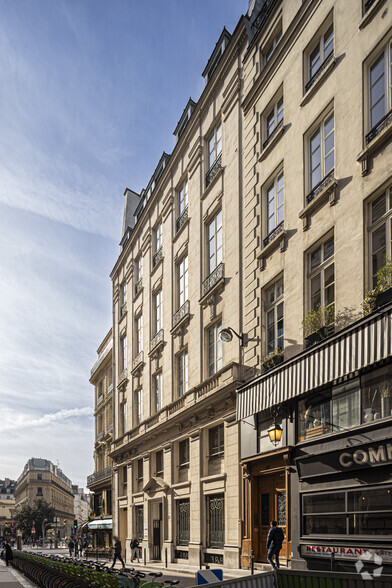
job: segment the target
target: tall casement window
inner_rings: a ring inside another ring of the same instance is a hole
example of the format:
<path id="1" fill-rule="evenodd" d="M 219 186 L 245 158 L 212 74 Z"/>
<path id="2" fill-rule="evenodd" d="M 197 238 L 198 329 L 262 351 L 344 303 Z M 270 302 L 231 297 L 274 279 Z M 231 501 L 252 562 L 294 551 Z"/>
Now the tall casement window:
<path id="1" fill-rule="evenodd" d="M 223 549 L 224 545 L 225 531 L 224 498 L 224 494 L 218 494 L 214 495 L 206 496 L 207 504 L 207 540 L 209 548 Z"/>
<path id="2" fill-rule="evenodd" d="M 163 404 L 163 400 L 162 377 L 162 372 L 153 375 L 153 395 L 154 393 L 153 401 L 153 405 L 155 412 L 159 412 L 162 408 Z"/>
<path id="3" fill-rule="evenodd" d="M 369 129 L 373 129 L 392 109 L 392 39 L 390 39 L 386 45 L 371 64 L 369 68 L 368 78 L 369 104 Z M 371 140 L 373 136 L 368 139 Z"/>
<path id="4" fill-rule="evenodd" d="M 334 169 L 334 112 L 330 111 L 309 138 L 309 191 L 313 190 L 321 181 L 325 177 Z"/>
<path id="5" fill-rule="evenodd" d="M 177 356 L 177 376 L 178 396 L 180 397 L 184 395 L 188 390 L 188 351 L 186 350 Z"/>
<path id="6" fill-rule="evenodd" d="M 178 191 L 178 211 L 176 225 L 176 230 L 178 231 L 188 218 L 188 179 L 186 179 L 184 183 L 183 183 Z"/>
<path id="7" fill-rule="evenodd" d="M 284 221 L 284 174 L 282 169 L 275 177 L 266 190 L 266 235 L 268 236 Z"/>
<path id="8" fill-rule="evenodd" d="M 142 422 L 143 418 L 143 391 L 141 388 L 135 391 L 135 408 L 136 424 L 140 424 Z"/>
<path id="9" fill-rule="evenodd" d="M 142 351 L 143 347 L 143 318 L 141 313 L 135 320 L 135 347 L 136 355 L 137 355 Z"/>
<path id="10" fill-rule="evenodd" d="M 136 461 L 136 484 L 135 491 L 140 492 L 143 486 L 143 458 L 140 459 Z"/>
<path id="11" fill-rule="evenodd" d="M 179 309 L 188 299 L 188 255 L 185 255 L 177 265 L 177 298 L 178 296 L 177 305 Z"/>
<path id="12" fill-rule="evenodd" d="M 209 436 L 209 459 L 215 459 L 213 458 L 223 457 L 224 453 L 224 425 L 222 424 L 212 428 L 208 430 Z"/>
<path id="13" fill-rule="evenodd" d="M 135 533 L 139 541 L 142 541 L 144 536 L 144 512 L 143 505 L 137 505 L 139 506 L 135 506 Z"/>
<path id="14" fill-rule="evenodd" d="M 163 477 L 164 471 L 164 467 L 163 450 L 160 450 L 156 452 L 155 457 L 155 464 L 156 466 L 155 471 L 155 475 L 161 477 Z"/>
<path id="15" fill-rule="evenodd" d="M 125 335 L 120 338 L 120 353 L 119 362 L 120 360 L 119 368 L 120 372 L 121 372 L 126 369 L 127 365 L 127 339 L 126 335 Z"/>
<path id="16" fill-rule="evenodd" d="M 162 319 L 162 288 L 153 296 L 153 306 L 154 322 L 153 337 L 163 328 Z"/>
<path id="17" fill-rule="evenodd" d="M 265 65 L 269 62 L 279 43 L 282 37 L 282 29 L 280 24 L 279 26 L 275 31 L 273 35 L 271 40 L 267 43 L 265 50 L 263 51 L 264 61 L 264 65 Z"/>
<path id="18" fill-rule="evenodd" d="M 218 265 L 222 263 L 223 241 L 222 212 L 221 209 L 214 217 L 208 225 L 208 273 L 209 275 L 216 269 Z"/>
<path id="19" fill-rule="evenodd" d="M 120 404 L 119 409 L 119 415 L 120 435 L 124 435 L 127 430 L 127 404 L 128 403 L 124 402 Z"/>
<path id="20" fill-rule="evenodd" d="M 207 142 L 208 150 L 208 159 L 207 164 L 208 170 L 211 170 L 214 164 L 221 158 L 222 150 L 222 126 L 220 121 L 216 126 L 210 137 Z"/>
<path id="21" fill-rule="evenodd" d="M 276 130 L 283 124 L 284 108 L 283 96 L 281 96 L 272 106 L 271 108 L 267 110 L 265 117 L 265 134 L 264 132 L 265 140 L 263 147 L 264 149 L 269 142 L 269 140 Z"/>
<path id="22" fill-rule="evenodd" d="M 266 348 L 267 355 L 271 353 L 278 348 L 283 348 L 284 344 L 284 304 L 283 299 L 284 289 L 283 276 L 271 286 L 266 289 L 264 298 L 265 308 Z"/>
<path id="23" fill-rule="evenodd" d="M 207 332 L 208 338 L 208 376 L 213 375 L 221 369 L 223 364 L 222 349 L 222 343 L 219 338 L 219 334 L 222 328 L 222 322 L 218 320 L 213 326 L 209 328 Z"/>
<path id="24" fill-rule="evenodd" d="M 330 23 L 327 27 L 323 27 L 323 31 L 321 32 L 310 46 L 307 52 L 308 66 L 306 90 L 310 88 L 319 76 L 328 63 L 333 59 L 334 47 L 334 34 L 333 23 Z"/>
<path id="25" fill-rule="evenodd" d="M 120 286 L 120 304 L 121 308 L 123 308 L 127 301 L 127 284 L 125 280 L 124 281 Z"/>
<path id="26" fill-rule="evenodd" d="M 190 499 L 182 499 L 176 501 L 176 507 L 177 529 L 177 545 L 188 545 L 190 538 Z"/>
<path id="27" fill-rule="evenodd" d="M 330 318 L 332 323 L 334 315 L 335 287 L 334 266 L 334 236 L 330 237 L 308 254 L 308 280 L 309 306 L 310 310 L 316 310 L 320 308 L 330 309 Z"/>
<path id="28" fill-rule="evenodd" d="M 135 262 L 135 295 L 139 293 L 142 287 L 143 269 L 143 258 L 141 253 L 137 258 Z"/>
<path id="29" fill-rule="evenodd" d="M 189 439 L 185 439 L 185 440 L 179 442 L 179 468 L 182 469 L 188 468 L 190 463 L 189 452 Z"/>
<path id="30" fill-rule="evenodd" d="M 377 279 L 376 275 L 379 269 L 385 264 L 387 255 L 392 256 L 392 186 L 390 186 L 372 201 L 368 206 L 368 232 L 369 230 L 370 266 L 371 286 L 373 289 L 376 285 Z"/>
<path id="31" fill-rule="evenodd" d="M 154 268 L 159 262 L 162 258 L 162 222 L 159 222 L 157 226 L 155 227 L 154 232 L 154 247 L 153 262 L 152 264 Z"/>

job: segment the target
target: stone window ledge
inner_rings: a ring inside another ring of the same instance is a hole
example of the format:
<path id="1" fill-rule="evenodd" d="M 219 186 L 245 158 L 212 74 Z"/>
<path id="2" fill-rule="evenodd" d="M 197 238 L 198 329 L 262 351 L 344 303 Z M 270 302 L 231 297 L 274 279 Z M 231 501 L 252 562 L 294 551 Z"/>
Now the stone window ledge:
<path id="1" fill-rule="evenodd" d="M 373 18 L 380 8 L 385 2 L 385 0 L 376 0 L 376 1 L 373 5 L 363 16 L 358 26 L 359 29 L 364 29 L 367 25 Z"/>
<path id="2" fill-rule="evenodd" d="M 279 248 L 281 252 L 285 251 L 287 245 L 286 242 L 287 232 L 283 227 L 273 238 L 262 250 L 259 254 L 257 258 L 259 262 L 259 267 L 262 272 L 266 266 L 266 258 L 270 256 L 273 251 Z"/>
<path id="3" fill-rule="evenodd" d="M 392 136 L 392 119 L 384 129 L 379 132 L 374 139 L 370 141 L 357 157 L 357 162 L 362 164 L 362 175 L 364 176 L 369 173 L 369 160 L 372 155 L 376 152 L 383 143 L 389 140 Z"/>
<path id="4" fill-rule="evenodd" d="M 271 139 L 267 146 L 263 149 L 260 156 L 258 161 L 260 162 L 264 160 L 280 139 L 284 133 L 285 131 L 285 127 L 286 126 L 282 125 Z"/>
<path id="5" fill-rule="evenodd" d="M 303 219 L 303 230 L 306 231 L 310 226 L 310 217 L 314 212 L 318 208 L 325 202 L 329 200 L 330 207 L 336 204 L 336 190 L 338 183 L 335 177 L 333 177 L 330 182 L 321 189 L 307 205 L 303 208 L 299 214 L 299 218 Z"/>

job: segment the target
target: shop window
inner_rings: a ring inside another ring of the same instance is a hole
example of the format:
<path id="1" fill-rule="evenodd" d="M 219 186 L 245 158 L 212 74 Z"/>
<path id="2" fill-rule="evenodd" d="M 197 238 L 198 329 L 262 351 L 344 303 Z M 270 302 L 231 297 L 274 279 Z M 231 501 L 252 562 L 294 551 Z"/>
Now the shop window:
<path id="1" fill-rule="evenodd" d="M 362 422 L 369 422 L 383 418 L 392 417 L 392 366 L 387 366 L 364 375 L 361 379 L 361 388 L 362 392 L 361 401 L 361 412 Z"/>
<path id="2" fill-rule="evenodd" d="M 302 535 L 325 535 L 329 536 L 338 535 L 392 535 L 392 487 L 377 488 L 324 493 L 320 494 L 310 494 L 302 496 L 303 524 Z"/>

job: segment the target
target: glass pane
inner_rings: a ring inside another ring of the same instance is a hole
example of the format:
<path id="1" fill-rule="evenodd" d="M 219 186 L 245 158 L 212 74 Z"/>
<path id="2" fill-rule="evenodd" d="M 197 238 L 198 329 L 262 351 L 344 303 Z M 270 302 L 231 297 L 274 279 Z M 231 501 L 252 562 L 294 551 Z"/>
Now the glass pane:
<path id="1" fill-rule="evenodd" d="M 379 488 L 368 490 L 362 490 L 350 492 L 348 494 L 348 511 L 370 511 L 385 510 L 392 511 L 392 487 L 387 488 Z"/>
<path id="2" fill-rule="evenodd" d="M 279 123 L 283 118 L 283 97 L 278 101 L 277 106 L 277 123 Z"/>
<path id="3" fill-rule="evenodd" d="M 374 513 L 370 514 L 354 514 L 349 516 L 349 533 L 355 535 L 392 535 L 392 513 L 388 512 L 389 513 L 382 513 L 378 514 Z"/>
<path id="4" fill-rule="evenodd" d="M 267 138 L 271 135 L 275 127 L 275 115 L 273 110 L 267 118 Z"/>
<path id="5" fill-rule="evenodd" d="M 321 285 L 320 274 L 318 274 L 318 275 L 311 279 L 311 308 L 312 310 L 316 310 L 321 304 Z"/>
<path id="6" fill-rule="evenodd" d="M 371 127 L 373 128 L 381 119 L 384 116 L 385 112 L 385 102 L 383 97 L 381 100 L 374 105 L 371 109 Z"/>
<path id="7" fill-rule="evenodd" d="M 361 421 L 360 416 L 360 391 L 359 382 L 358 380 L 348 385 L 337 386 L 333 389 L 332 406 L 332 421 L 337 430 L 348 428 L 359 425 Z"/>
<path id="8" fill-rule="evenodd" d="M 275 287 L 273 286 L 269 288 L 268 288 L 266 292 L 266 301 L 267 305 L 269 305 L 274 301 L 275 293 Z"/>
<path id="9" fill-rule="evenodd" d="M 363 376 L 361 380 L 362 398 L 362 422 L 370 422 L 379 418 L 384 418 L 392 416 L 392 368 L 390 366 L 381 368 Z"/>
<path id="10" fill-rule="evenodd" d="M 324 36 L 324 59 L 325 59 L 332 53 L 333 49 L 333 25 L 331 25 L 327 31 Z"/>
<path id="11" fill-rule="evenodd" d="M 332 112 L 329 117 L 325 120 L 324 125 L 324 135 L 325 137 L 329 135 L 333 130 L 334 126 L 334 113 Z"/>
<path id="12" fill-rule="evenodd" d="M 323 534 L 331 536 L 338 534 L 346 534 L 346 517 L 341 515 L 324 515 L 320 516 L 312 516 L 306 515 L 303 517 L 304 523 L 304 528 L 303 530 L 305 535 L 318 534 Z"/>
<path id="13" fill-rule="evenodd" d="M 316 437 L 331 432 L 330 403 L 329 391 L 325 394 L 320 394 L 312 400 L 301 401 L 299 404 L 299 424 L 298 435 L 300 440 Z"/>
<path id="14" fill-rule="evenodd" d="M 324 175 L 327 175 L 334 167 L 334 150 L 325 157 L 325 164 Z"/>
<path id="15" fill-rule="evenodd" d="M 321 261 L 321 246 L 311 253 L 310 260 L 310 268 L 311 272 L 313 270 L 320 265 Z"/>
<path id="16" fill-rule="evenodd" d="M 373 86 L 378 79 L 382 76 L 384 75 L 384 53 L 382 53 L 378 59 L 370 69 L 370 85 Z"/>
<path id="17" fill-rule="evenodd" d="M 386 210 L 386 192 L 384 192 L 371 203 L 371 223 L 375 222 L 385 214 Z"/>
<path id="18" fill-rule="evenodd" d="M 325 153 L 326 155 L 334 149 L 334 132 L 333 130 L 326 136 L 325 141 Z"/>
<path id="19" fill-rule="evenodd" d="M 334 239 L 333 237 L 324 243 L 324 261 L 330 257 L 334 254 Z"/>
<path id="20" fill-rule="evenodd" d="M 283 278 L 282 278 L 277 282 L 276 287 L 276 294 L 277 298 L 281 296 L 283 293 L 284 289 Z"/>
<path id="21" fill-rule="evenodd" d="M 326 494 L 310 495 L 303 496 L 303 512 L 306 514 L 312 513 L 345 512 L 345 494 L 342 492 L 335 492 Z"/>
<path id="22" fill-rule="evenodd" d="M 320 49 L 318 44 L 317 46 L 310 55 L 309 61 L 310 65 L 310 72 L 309 78 L 311 79 L 320 66 Z"/>

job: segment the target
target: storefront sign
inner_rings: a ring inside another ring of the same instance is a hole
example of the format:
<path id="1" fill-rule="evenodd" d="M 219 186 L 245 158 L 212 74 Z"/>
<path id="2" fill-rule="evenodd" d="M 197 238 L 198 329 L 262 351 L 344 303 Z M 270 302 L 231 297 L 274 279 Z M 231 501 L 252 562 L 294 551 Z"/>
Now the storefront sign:
<path id="1" fill-rule="evenodd" d="M 388 440 L 387 442 L 369 444 L 351 447 L 329 452 L 312 455 L 306 455 L 296 458 L 300 479 L 310 477 L 320 476 L 328 474 L 332 474 L 344 471 L 348 471 L 392 464 L 392 441 Z"/>
<path id="2" fill-rule="evenodd" d="M 375 554 L 382 558 L 383 563 L 388 563 L 392 562 L 392 550 L 377 548 L 373 549 L 361 547 L 349 546 L 330 546 L 322 545 L 306 544 L 301 546 L 301 555 L 305 557 L 317 557 L 328 558 L 335 557 L 335 559 L 354 560 L 367 559 Z"/>

